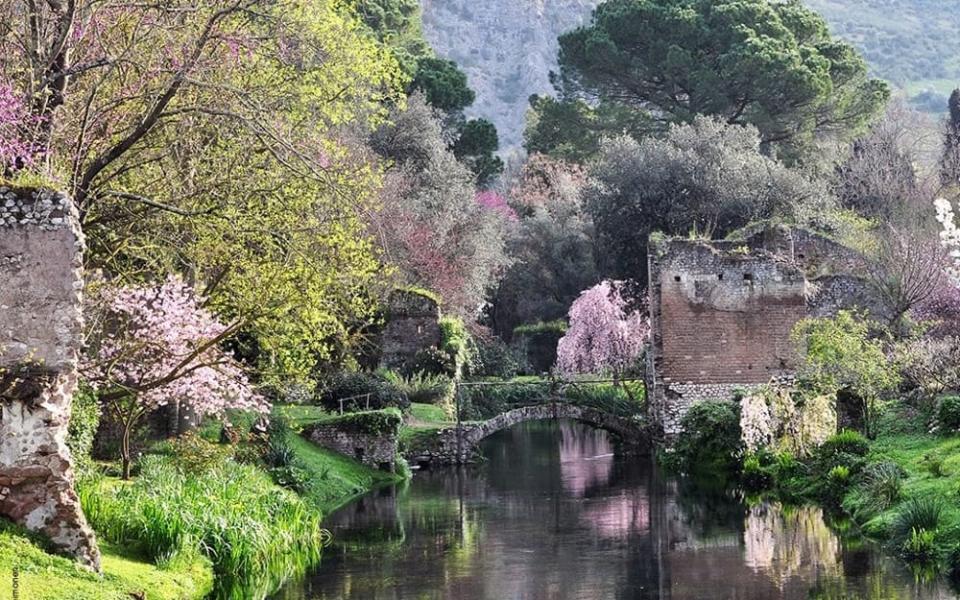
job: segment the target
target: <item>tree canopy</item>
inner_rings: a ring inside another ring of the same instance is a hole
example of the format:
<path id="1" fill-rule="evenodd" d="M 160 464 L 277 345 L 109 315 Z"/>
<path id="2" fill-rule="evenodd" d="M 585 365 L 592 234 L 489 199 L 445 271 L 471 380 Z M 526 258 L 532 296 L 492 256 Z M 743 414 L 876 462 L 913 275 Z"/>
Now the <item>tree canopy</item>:
<path id="1" fill-rule="evenodd" d="M 759 130 L 762 143 L 785 157 L 794 157 L 810 143 L 825 136 L 845 138 L 859 131 L 882 107 L 890 94 L 885 83 L 868 77 L 866 64 L 851 46 L 832 38 L 823 19 L 796 0 L 773 2 L 766 0 L 608 0 L 596 8 L 590 23 L 560 37 L 560 88 L 565 101 L 583 98 L 616 103 L 643 113 L 659 126 L 677 122 L 689 122 L 698 114 L 714 115 L 730 124 L 752 124 Z"/>

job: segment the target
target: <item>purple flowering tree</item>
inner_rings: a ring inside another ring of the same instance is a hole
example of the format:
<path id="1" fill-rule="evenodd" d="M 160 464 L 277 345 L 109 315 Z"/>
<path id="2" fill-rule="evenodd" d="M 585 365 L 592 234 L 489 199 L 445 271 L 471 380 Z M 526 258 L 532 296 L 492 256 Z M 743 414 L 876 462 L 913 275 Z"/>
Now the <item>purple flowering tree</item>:
<path id="1" fill-rule="evenodd" d="M 0 175 L 9 173 L 27 167 L 33 166 L 38 152 L 36 145 L 32 142 L 33 134 L 32 128 L 38 122 L 24 103 L 23 99 L 9 83 L 0 79 Z"/>
<path id="2" fill-rule="evenodd" d="M 225 325 L 203 307 L 191 289 L 178 278 L 170 277 L 162 285 L 118 288 L 105 286 L 91 298 L 94 309 L 86 312 L 95 316 L 87 350 L 81 362 L 81 373 L 97 392 L 101 405 L 122 425 L 121 455 L 124 479 L 129 478 L 131 461 L 131 436 L 144 415 L 173 402 L 187 403 L 199 415 L 221 414 L 229 408 L 266 411 L 267 403 L 254 389 L 240 365 L 221 348 L 221 343 L 236 332 L 239 324 Z"/>
<path id="3" fill-rule="evenodd" d="M 564 374 L 609 374 L 619 379 L 627 369 L 634 365 L 642 355 L 650 334 L 650 325 L 647 316 L 638 311 L 631 311 L 620 292 L 620 282 L 607 280 L 581 293 L 569 309 L 569 329 L 558 345 L 557 369 Z"/>

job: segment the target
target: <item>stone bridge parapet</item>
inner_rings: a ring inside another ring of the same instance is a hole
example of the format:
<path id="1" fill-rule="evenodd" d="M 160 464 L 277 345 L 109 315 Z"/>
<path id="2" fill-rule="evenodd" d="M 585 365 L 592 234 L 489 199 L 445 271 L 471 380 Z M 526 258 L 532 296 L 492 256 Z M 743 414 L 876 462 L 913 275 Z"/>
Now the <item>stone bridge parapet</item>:
<path id="1" fill-rule="evenodd" d="M 410 463 L 421 466 L 476 463 L 482 459 L 478 445 L 485 438 L 497 432 L 527 421 L 558 419 L 572 419 L 612 433 L 623 451 L 633 453 L 647 452 L 650 448 L 650 439 L 645 421 L 613 415 L 595 408 L 581 406 L 566 402 L 553 402 L 513 409 L 485 421 L 462 423 L 460 429 L 454 426 L 438 430 L 427 439 L 423 439 L 414 447 L 405 449 L 405 456 Z"/>

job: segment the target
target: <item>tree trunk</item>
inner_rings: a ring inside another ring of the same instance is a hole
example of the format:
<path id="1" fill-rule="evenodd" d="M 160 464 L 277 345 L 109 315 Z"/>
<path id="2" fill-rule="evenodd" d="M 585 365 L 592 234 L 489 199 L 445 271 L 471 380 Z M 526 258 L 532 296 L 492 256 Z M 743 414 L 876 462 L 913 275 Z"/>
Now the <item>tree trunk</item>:
<path id="1" fill-rule="evenodd" d="M 124 428 L 121 443 L 122 480 L 129 480 L 131 472 L 131 461 L 130 438 L 132 425 L 129 421 L 124 424 Z"/>

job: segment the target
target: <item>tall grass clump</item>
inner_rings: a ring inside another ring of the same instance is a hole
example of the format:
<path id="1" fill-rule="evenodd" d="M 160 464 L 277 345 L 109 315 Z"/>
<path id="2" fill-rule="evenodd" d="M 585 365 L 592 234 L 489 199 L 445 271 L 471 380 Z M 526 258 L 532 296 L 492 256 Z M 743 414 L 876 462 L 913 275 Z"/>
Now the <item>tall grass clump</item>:
<path id="1" fill-rule="evenodd" d="M 919 496 L 911 498 L 902 504 L 891 524 L 891 534 L 894 540 L 901 542 L 908 540 L 913 536 L 915 531 L 936 532 L 941 524 L 945 510 L 944 502 L 938 497 L 932 496 Z"/>
<path id="2" fill-rule="evenodd" d="M 269 477 L 254 467 L 230 461 L 204 472 L 188 473 L 176 468 L 168 459 L 152 456 L 141 461 L 141 474 L 132 485 L 109 487 L 101 482 L 96 489 L 86 489 L 80 494 L 84 509 L 94 528 L 108 540 L 134 548 L 160 565 L 183 557 L 204 556 L 211 562 L 216 580 L 212 597 L 218 599 L 262 598 L 280 586 L 286 579 L 304 572 L 318 561 L 330 535 L 321 526 L 321 515 L 293 493 L 275 486 Z"/>

